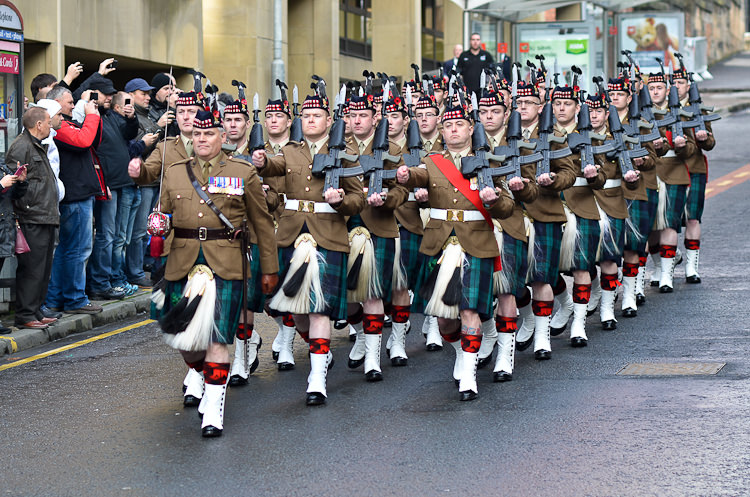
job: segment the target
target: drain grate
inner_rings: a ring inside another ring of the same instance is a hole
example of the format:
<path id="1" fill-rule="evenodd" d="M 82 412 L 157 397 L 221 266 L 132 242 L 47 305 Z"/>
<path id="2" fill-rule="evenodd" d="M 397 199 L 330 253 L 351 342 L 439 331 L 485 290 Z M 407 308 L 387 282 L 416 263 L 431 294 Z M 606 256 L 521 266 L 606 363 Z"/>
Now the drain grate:
<path id="1" fill-rule="evenodd" d="M 726 363 L 709 363 L 688 362 L 684 363 L 635 363 L 629 364 L 616 373 L 618 375 L 641 376 L 678 376 L 701 375 L 715 375 L 724 367 Z"/>

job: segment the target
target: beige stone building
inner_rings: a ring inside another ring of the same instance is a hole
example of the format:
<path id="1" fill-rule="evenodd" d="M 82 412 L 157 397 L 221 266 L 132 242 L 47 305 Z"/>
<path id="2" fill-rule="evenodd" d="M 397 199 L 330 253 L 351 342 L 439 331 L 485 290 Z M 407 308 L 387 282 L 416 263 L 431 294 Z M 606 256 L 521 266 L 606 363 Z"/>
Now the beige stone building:
<path id="1" fill-rule="evenodd" d="M 232 78 L 245 82 L 251 93 L 258 91 L 263 101 L 273 90 L 272 63 L 274 56 L 274 0 L 264 0 L 24 0 L 15 2 L 25 21 L 24 89 L 28 92 L 30 79 L 38 73 L 47 72 L 61 76 L 68 64 L 80 60 L 85 66 L 84 77 L 97 69 L 100 61 L 109 56 L 118 59 L 118 69 L 110 75 L 119 89 L 132 77 L 151 78 L 156 72 L 173 70 L 181 86 L 190 87 L 191 80 L 184 71 L 189 68 L 199 68 L 223 91 L 233 92 Z M 318 74 L 330 83 L 360 78 L 364 69 L 381 70 L 393 75 L 411 77 L 410 63 L 424 61 L 430 67 L 451 57 L 452 45 L 461 42 L 463 35 L 463 8 L 451 0 L 281 0 L 281 54 L 287 83 L 299 85 L 302 99 L 308 90 L 311 74 Z"/>

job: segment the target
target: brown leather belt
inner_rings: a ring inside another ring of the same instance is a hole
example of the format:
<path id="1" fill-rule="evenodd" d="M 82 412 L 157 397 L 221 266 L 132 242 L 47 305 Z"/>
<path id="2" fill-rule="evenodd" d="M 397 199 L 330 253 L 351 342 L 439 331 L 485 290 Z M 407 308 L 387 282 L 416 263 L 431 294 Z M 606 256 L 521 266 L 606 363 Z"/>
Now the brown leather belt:
<path id="1" fill-rule="evenodd" d="M 234 233 L 226 228 L 208 228 L 202 227 L 195 229 L 173 227 L 174 238 L 196 239 L 202 241 L 224 239 L 234 239 Z"/>

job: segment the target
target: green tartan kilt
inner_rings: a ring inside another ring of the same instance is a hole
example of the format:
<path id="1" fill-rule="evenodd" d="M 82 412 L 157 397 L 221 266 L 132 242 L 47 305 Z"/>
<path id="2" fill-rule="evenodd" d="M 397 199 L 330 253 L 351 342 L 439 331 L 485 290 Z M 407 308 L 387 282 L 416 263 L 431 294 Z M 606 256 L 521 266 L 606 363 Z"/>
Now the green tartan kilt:
<path id="1" fill-rule="evenodd" d="M 673 229 L 679 233 L 681 232 L 683 214 L 685 209 L 687 185 L 674 185 L 666 184 L 667 192 L 667 204 L 666 213 L 667 227 Z"/>
<path id="2" fill-rule="evenodd" d="M 685 212 L 686 220 L 695 220 L 701 222 L 705 201 L 705 194 L 707 179 L 707 174 L 699 173 L 690 173 L 690 188 L 687 196 Z"/>
<path id="3" fill-rule="evenodd" d="M 326 306 L 321 314 L 327 315 L 333 320 L 341 320 L 347 317 L 346 285 L 347 257 L 346 253 L 328 250 L 318 245 L 316 249 L 326 263 L 319 265 L 322 290 L 326 300 Z M 295 248 L 293 244 L 292 245 L 278 249 L 281 274 L 284 275 L 294 252 Z M 310 310 L 314 309 L 315 303 L 311 302 Z M 283 275 L 279 281 L 283 284 Z"/>
<path id="4" fill-rule="evenodd" d="M 583 218 L 576 216 L 577 230 L 573 259 L 571 270 L 589 271 L 595 267 L 597 251 L 601 232 L 599 221 Z"/>
<path id="5" fill-rule="evenodd" d="M 242 303 L 242 280 L 224 280 L 214 273 L 214 280 L 216 284 L 216 304 L 214 318 L 216 329 L 212 332 L 212 343 L 232 344 L 236 333 L 240 318 Z M 177 281 L 167 281 L 165 289 L 165 302 L 162 310 L 157 310 L 152 302 L 151 307 L 151 319 L 159 320 L 164 316 L 179 302 L 183 295 L 184 288 L 187 282 L 187 277 Z M 207 265 L 205 258 L 201 249 L 194 265 L 201 264 Z"/>
<path id="6" fill-rule="evenodd" d="M 424 261 L 424 255 L 419 252 L 419 248 L 422 240 L 422 236 L 413 233 L 401 226 L 399 229 L 400 233 L 400 240 L 401 248 L 400 261 L 406 275 L 408 288 L 416 293 L 418 289 L 417 284 L 419 280 L 421 271 Z"/>
<path id="7" fill-rule="evenodd" d="M 520 297 L 524 292 L 526 284 L 526 276 L 528 269 L 528 243 L 516 239 L 504 232 L 503 233 L 503 250 L 502 259 L 503 273 L 508 276 L 510 288 L 509 293 Z"/>
<path id="8" fill-rule="evenodd" d="M 639 256 L 646 256 L 646 245 L 657 214 L 658 202 L 658 191 L 647 188 L 646 192 L 649 199 L 645 201 L 639 200 L 627 200 L 629 216 L 632 224 L 639 232 L 635 234 L 626 223 L 625 242 L 625 250 L 638 252 Z"/>
<path id="9" fill-rule="evenodd" d="M 371 234 L 371 239 L 373 243 L 376 265 L 374 269 L 376 275 L 379 275 L 381 284 L 381 294 L 379 297 L 385 302 L 390 302 L 391 298 L 393 281 L 393 271 L 395 256 L 395 238 L 385 238 L 376 236 Z"/>
<path id="10" fill-rule="evenodd" d="M 603 235 L 600 257 L 598 262 L 605 261 L 610 261 L 615 263 L 620 266 L 623 254 L 624 242 L 625 220 L 615 218 L 608 216 L 610 228 L 610 232 Z"/>
<path id="11" fill-rule="evenodd" d="M 548 222 L 535 221 L 532 223 L 535 233 L 535 241 L 533 251 L 535 264 L 533 269 L 527 279 L 528 282 L 541 282 L 554 285 L 558 278 L 562 232 L 562 222 Z"/>
<path id="12" fill-rule="evenodd" d="M 458 310 L 475 310 L 483 321 L 493 316 L 493 303 L 494 299 L 493 290 L 494 258 L 478 258 L 465 253 L 466 264 L 464 265 L 463 272 L 461 297 Z M 426 279 L 434 268 L 442 255 L 442 251 L 434 256 L 425 256 L 425 267 L 424 278 Z M 424 309 L 426 302 L 422 301 L 419 313 Z"/>
<path id="13" fill-rule="evenodd" d="M 266 298 L 262 290 L 260 260 L 260 253 L 257 245 L 250 243 L 249 248 L 251 259 L 250 258 L 249 270 L 247 304 L 247 309 L 255 313 L 259 313 L 263 312 Z"/>

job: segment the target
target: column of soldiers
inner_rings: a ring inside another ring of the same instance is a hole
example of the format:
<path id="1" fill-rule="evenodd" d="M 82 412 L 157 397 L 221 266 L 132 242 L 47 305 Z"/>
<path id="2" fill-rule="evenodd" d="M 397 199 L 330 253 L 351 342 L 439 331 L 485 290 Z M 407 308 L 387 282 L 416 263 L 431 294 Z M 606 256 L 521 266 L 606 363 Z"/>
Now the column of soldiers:
<path id="1" fill-rule="evenodd" d="M 348 368 L 362 368 L 367 382 L 383 381 L 382 338 L 390 315 L 391 329 L 385 348 L 393 368 L 407 366 L 406 339 L 413 313 L 423 313 L 426 351 L 439 351 L 446 342 L 456 351 L 452 374 L 462 402 L 478 397 L 477 370 L 494 362 L 492 376 L 496 383 L 512 380 L 516 353 L 532 346 L 536 360 L 550 360 L 553 336 L 563 333 L 570 322 L 570 346 L 587 346 L 586 317 L 598 308 L 602 330 L 616 330 L 616 291 L 622 285 L 622 317 L 635 317 L 644 300 L 645 265 L 650 252 L 656 266 L 652 278 L 661 293 L 673 292 L 678 234 L 685 225 L 686 282 L 699 283 L 700 222 L 705 194 L 707 162 L 703 153 L 716 145 L 709 122 L 717 118 L 704 107 L 686 69 L 642 75 L 632 62 L 619 64 L 621 72 L 607 82 L 595 77 L 591 93 L 582 91 L 577 68 L 571 69 L 572 81 L 533 67 L 526 81 L 518 64 L 509 79 L 494 66 L 482 75 L 482 95 L 467 95 L 460 75 L 418 75 L 399 88 L 395 78 L 382 74 L 378 93 L 374 74 L 366 72 L 364 82 L 341 87 L 331 104 L 325 82 L 314 76 L 313 93 L 298 104 L 296 87 L 291 105 L 283 82 L 278 82 L 281 98 L 268 101 L 264 111 L 267 140 L 263 140 L 257 97 L 251 112 L 240 82 L 238 99 L 219 113 L 209 91 L 205 97 L 200 88 L 179 95 L 176 117 L 181 135 L 161 142 L 147 161 L 132 160 L 128 172 L 141 184 L 161 178 L 161 201 L 150 221 L 154 236 L 165 235 L 165 275 L 154 291 L 152 313 L 159 320 L 166 342 L 181 352 L 188 368 L 183 387 L 185 406 L 199 407 L 203 436 L 222 435 L 226 386 L 242 386 L 257 367 L 262 340 L 254 326 L 254 314 L 267 312 L 280 326 L 271 348 L 279 371 L 295 369 L 294 344 L 296 333 L 305 341 L 310 361 L 306 392 L 306 405 L 322 405 L 328 400 L 327 375 L 332 366 L 331 339 L 334 322 L 352 330 Z"/>

